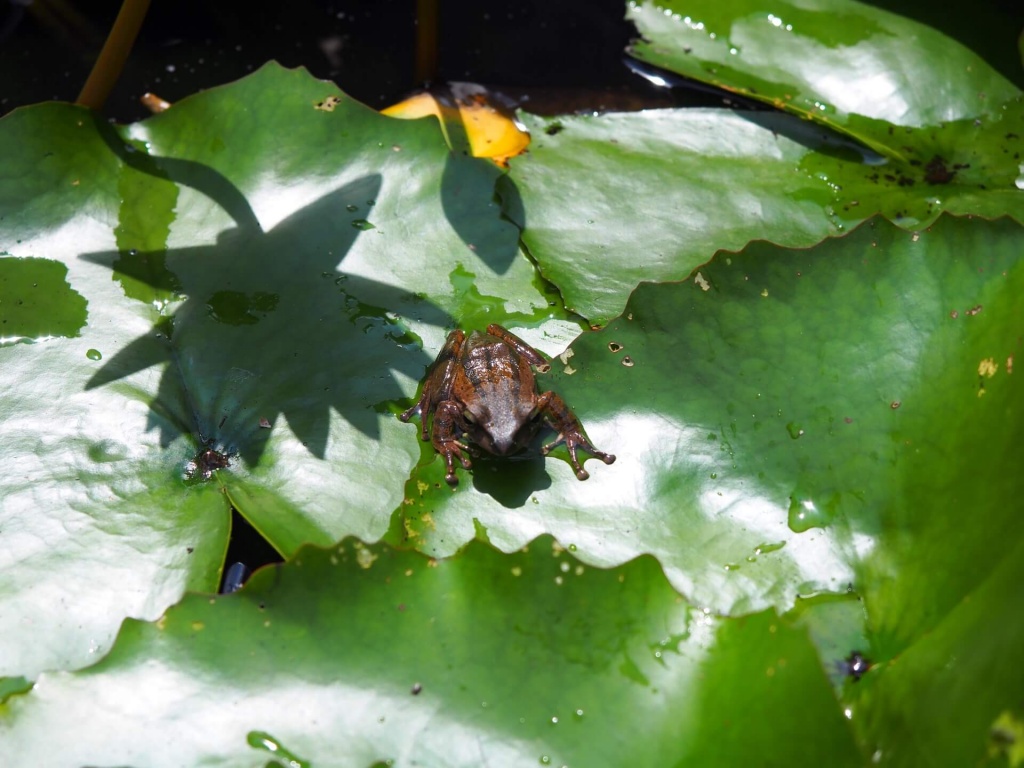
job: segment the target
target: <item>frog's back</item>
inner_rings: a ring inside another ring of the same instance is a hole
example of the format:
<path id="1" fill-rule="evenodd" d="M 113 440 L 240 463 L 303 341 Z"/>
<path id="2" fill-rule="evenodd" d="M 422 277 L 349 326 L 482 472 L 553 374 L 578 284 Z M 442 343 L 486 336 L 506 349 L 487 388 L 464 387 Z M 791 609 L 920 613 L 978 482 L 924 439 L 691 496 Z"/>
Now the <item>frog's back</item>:
<path id="1" fill-rule="evenodd" d="M 463 363 L 462 372 L 466 378 L 465 385 L 469 391 L 460 393 L 468 406 L 471 400 L 478 400 L 485 404 L 518 412 L 521 407 L 532 408 L 535 391 L 535 378 L 529 363 L 501 339 L 479 331 L 473 331 L 467 339 L 462 352 Z"/>

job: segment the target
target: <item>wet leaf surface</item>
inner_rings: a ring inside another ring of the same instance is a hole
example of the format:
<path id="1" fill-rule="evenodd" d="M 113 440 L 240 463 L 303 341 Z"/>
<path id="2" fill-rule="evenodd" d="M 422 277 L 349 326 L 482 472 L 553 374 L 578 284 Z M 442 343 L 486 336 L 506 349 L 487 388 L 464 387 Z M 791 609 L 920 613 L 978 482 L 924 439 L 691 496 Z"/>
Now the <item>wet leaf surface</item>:
<path id="1" fill-rule="evenodd" d="M 1019 101 L 1021 91 L 971 50 L 928 26 L 872 5 L 848 0 L 816 0 L 810 3 L 781 0 L 767 10 L 764 5 L 746 0 L 731 3 L 662 1 L 629 4 L 628 16 L 637 26 L 642 38 L 629 50 L 633 56 L 681 74 L 748 96 L 832 127 L 865 143 L 886 157 L 899 157 L 899 141 L 889 127 L 927 128 L 963 120 L 999 121 L 1005 104 Z"/>
<path id="2" fill-rule="evenodd" d="M 932 128 L 887 128 L 886 137 L 901 157 L 887 160 L 827 129 L 784 114 L 714 110 L 654 110 L 637 113 L 545 118 L 522 115 L 534 138 L 528 155 L 511 160 L 511 173 L 500 185 L 508 215 L 524 229 L 522 239 L 543 274 L 561 288 L 567 305 L 598 326 L 620 313 L 631 290 L 639 281 L 682 280 L 719 250 L 738 250 L 751 240 L 762 239 L 792 247 L 805 247 L 845 232 L 879 212 L 910 231 L 927 227 L 943 211 L 997 218 L 1006 214 L 1024 222 L 1024 199 L 1017 185 L 1024 146 L 1024 104 L 1015 100 L 988 123 L 967 119 Z"/>
<path id="3" fill-rule="evenodd" d="M 434 119 L 402 122 L 377 115 L 304 73 L 270 65 L 241 82 L 198 95 L 145 122 L 118 128 L 67 105 L 39 105 L 0 120 L 0 298 L 33 296 L 17 314 L 0 305 L 18 343 L 0 347 L 0 740 L 18 753 L 69 764 L 332 762 L 343 744 L 355 764 L 824 763 L 909 765 L 1006 761 L 1020 715 L 1022 625 L 1012 614 L 1019 593 L 1021 395 L 1022 233 L 1020 221 L 1019 96 L 987 68 L 953 76 L 970 57 L 956 49 L 934 72 L 964 87 L 935 107 L 910 88 L 905 114 L 825 110 L 834 128 L 870 143 L 885 161 L 789 116 L 677 111 L 531 122 L 535 143 L 504 179 L 493 165 L 449 151 Z M 503 323 L 553 359 L 539 386 L 563 394 L 598 447 L 619 457 L 577 482 L 562 448 L 504 459 L 479 456 L 453 492 L 432 447 L 398 419 L 451 326 L 480 328 Z M 893 62 L 887 38 L 921 31 L 854 4 L 843 6 L 864 24 L 829 28 L 834 2 L 799 18 L 812 53 L 836 45 L 869 52 L 865 73 Z M 259 572 L 239 595 L 216 597 L 233 507 L 291 561 Z M 911 70 L 952 48 L 926 34 Z M 968 90 L 983 85 L 1004 101 L 977 106 Z M 561 301 L 604 330 L 583 334 Z M 838 62 L 833 71 L 854 94 L 865 90 Z M 541 273 L 519 250 L 517 228 Z"/>
<path id="4" fill-rule="evenodd" d="M 532 267 L 517 249 L 517 231 L 492 199 L 497 169 L 485 161 L 450 154 L 435 122 L 387 119 L 344 97 L 330 114 L 314 107 L 335 89 L 302 73 L 270 65 L 246 80 L 195 96 L 142 123 L 118 128 L 69 105 L 49 104 L 13 112 L 2 123 L 2 162 L 4 318 L 17 335 L 56 337 L 0 350 L 0 411 L 4 424 L 1 527 L 11 559 L 0 570 L 1 673 L 34 675 L 44 668 L 82 666 L 106 648 L 123 617 L 155 618 L 186 589 L 215 589 L 227 542 L 229 502 L 284 555 L 306 542 L 330 543 L 348 534 L 378 539 L 402 496 L 402 478 L 420 454 L 416 439 L 395 417 L 432 359 L 427 352 L 459 318 L 527 324 L 566 343 L 579 329 L 536 287 Z M 24 283 L 34 298 L 16 311 L 6 308 Z M 23 628 L 48 637 L 45 643 L 24 643 Z M 453 292 L 466 279 L 474 289 Z"/>
<path id="5" fill-rule="evenodd" d="M 32 343 L 57 336 L 72 337 L 77 335 L 86 322 L 86 302 L 65 280 L 67 269 L 61 263 L 42 259 L 0 257 L 0 305 L 3 309 L 3 315 L 0 319 L 0 345 L 6 346 L 18 342 Z"/>
<path id="6" fill-rule="evenodd" d="M 572 474 L 566 464 L 537 458 L 506 467 L 495 461 L 477 463 L 471 480 L 476 493 L 446 488 L 439 460 L 429 458 L 408 486 L 402 530 L 391 534 L 437 556 L 449 555 L 475 533 L 510 552 L 542 532 L 552 533 L 587 563 L 613 565 L 645 552 L 657 556 L 673 584 L 697 605 L 732 614 L 774 607 L 785 612 L 799 596 L 844 592 L 851 583 L 877 612 L 871 620 L 887 653 L 898 653 L 907 633 L 935 623 L 983 575 L 965 564 L 1000 554 L 1022 525 L 1011 501 L 1023 491 L 1011 458 L 1021 434 L 1019 380 L 1010 371 L 1021 344 L 1015 320 L 1023 310 L 1020 297 L 1022 230 L 1010 220 L 990 223 L 945 217 L 924 233 L 908 233 L 880 219 L 810 250 L 787 250 L 759 242 L 736 254 L 719 254 L 687 282 L 640 285 L 622 315 L 601 332 L 583 335 L 540 385 L 559 391 L 581 416 L 596 446 L 619 456 L 612 467 L 593 462 L 590 480 L 574 487 L 556 481 Z M 981 514 L 988 524 L 962 530 L 960 507 L 948 499 L 971 499 L 971 517 Z M 932 575 L 935 562 L 965 563 Z"/>
<path id="7" fill-rule="evenodd" d="M 607 571 L 585 567 L 547 536 L 509 557 L 476 542 L 457 558 L 442 561 L 349 540 L 332 549 L 303 548 L 288 565 L 260 570 L 241 592 L 225 597 L 189 596 L 156 624 L 127 622 L 110 656 L 86 671 L 43 675 L 30 695 L 10 698 L 0 729 L 4 744 L 26 759 L 95 764 L 197 765 L 207 763 L 262 766 L 272 753 L 304 765 L 373 763 L 466 765 L 673 764 L 688 758 L 706 764 L 741 764 L 765 760 L 860 765 L 850 726 L 842 716 L 806 633 L 767 613 L 736 620 L 716 620 L 681 601 L 650 557 Z M 781 725 L 772 715 L 798 704 L 806 716 Z M 45 736 L 60 724 L 64 737 L 56 746 Z"/>

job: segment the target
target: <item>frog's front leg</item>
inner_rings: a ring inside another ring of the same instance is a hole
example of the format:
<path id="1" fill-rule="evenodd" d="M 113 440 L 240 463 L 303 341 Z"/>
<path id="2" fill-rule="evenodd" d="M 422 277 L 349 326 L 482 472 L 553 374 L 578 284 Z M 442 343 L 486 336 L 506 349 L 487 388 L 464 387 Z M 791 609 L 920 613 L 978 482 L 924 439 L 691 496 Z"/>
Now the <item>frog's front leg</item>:
<path id="1" fill-rule="evenodd" d="M 424 442 L 430 439 L 429 421 L 433 407 L 442 401 L 450 399 L 456 370 L 456 364 L 465 340 L 465 333 L 461 330 L 456 329 L 449 334 L 424 383 L 420 398 L 414 406 L 402 413 L 399 417 L 403 422 L 408 422 L 413 415 L 419 412 L 421 417 L 421 438 Z"/>
<path id="2" fill-rule="evenodd" d="M 542 452 L 546 455 L 560 443 L 565 442 L 570 455 L 570 461 L 578 479 L 582 481 L 588 479 L 589 475 L 582 467 L 577 457 L 577 449 L 581 448 L 607 464 L 615 462 L 616 456 L 597 450 L 584 434 L 582 426 L 579 420 L 559 395 L 549 391 L 539 395 L 537 406 L 542 416 L 558 433 L 555 440 L 542 448 Z"/>
<path id="3" fill-rule="evenodd" d="M 432 443 L 436 451 L 444 457 L 446 471 L 445 480 L 451 486 L 457 486 L 459 481 L 454 468 L 453 460 L 457 456 L 464 469 L 470 469 L 472 465 L 470 460 L 464 452 L 468 452 L 468 448 L 456 439 L 456 425 L 461 429 L 465 426 L 462 414 L 462 410 L 458 403 L 452 400 L 445 400 L 438 403 L 433 419 L 432 434 Z"/>

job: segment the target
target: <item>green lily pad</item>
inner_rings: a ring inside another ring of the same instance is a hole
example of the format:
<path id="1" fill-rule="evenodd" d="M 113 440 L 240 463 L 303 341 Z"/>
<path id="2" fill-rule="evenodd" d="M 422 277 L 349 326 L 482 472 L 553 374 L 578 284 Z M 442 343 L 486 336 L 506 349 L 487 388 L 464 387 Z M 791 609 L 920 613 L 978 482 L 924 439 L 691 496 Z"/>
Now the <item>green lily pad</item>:
<path id="1" fill-rule="evenodd" d="M 0 417 L 3 423 L 0 529 L 9 558 L 0 569 L 0 673 L 34 678 L 41 669 L 82 667 L 106 650 L 123 617 L 156 618 L 187 589 L 215 590 L 227 543 L 231 504 L 284 555 L 306 542 L 331 543 L 349 534 L 379 539 L 402 498 L 402 480 L 421 455 L 415 435 L 394 416 L 409 400 L 447 329 L 458 322 L 519 324 L 550 345 L 564 346 L 580 329 L 543 291 L 492 194 L 499 169 L 484 161 L 449 153 L 435 120 L 403 121 L 381 116 L 302 72 L 268 65 L 247 79 L 194 96 L 141 123 L 118 127 L 71 105 L 46 104 L 13 112 L 0 121 L 0 212 L 7 255 L 0 261 L 2 316 L 18 335 L 47 340 L 0 348 Z M 38 278 L 37 300 L 9 312 L 9 299 Z M 331 112 L 316 107 L 332 94 L 338 100 Z"/>
<path id="2" fill-rule="evenodd" d="M 45 673 L 29 694 L 12 696 L 0 714 L 0 739 L 19 759 L 40 764 L 255 765 L 273 759 L 292 765 L 351 764 L 440 765 L 660 765 L 692 760 L 701 764 L 862 764 L 849 723 L 843 718 L 807 635 L 770 613 L 722 621 L 693 610 L 669 587 L 657 563 L 648 557 L 608 571 L 586 568 L 547 536 L 509 557 L 477 542 L 447 562 L 351 540 L 331 549 L 303 548 L 288 565 L 261 569 L 241 592 L 227 597 L 190 595 L 154 624 L 127 621 L 109 655 L 96 666 L 74 673 Z M 796 709 L 801 718 L 778 717 Z"/>
<path id="3" fill-rule="evenodd" d="M 1024 148 L 1024 103 L 1015 101 L 986 123 L 968 119 L 929 129 L 887 127 L 886 139 L 902 159 L 886 159 L 815 125 L 788 115 L 718 110 L 655 110 L 629 114 L 547 118 L 521 115 L 534 137 L 529 154 L 512 159 L 510 175 L 499 182 L 509 216 L 523 228 L 522 239 L 543 274 L 560 288 L 568 306 L 599 327 L 620 313 L 632 288 L 640 281 L 682 280 L 718 250 L 738 250 L 751 240 L 762 239 L 791 247 L 805 247 L 849 230 L 878 213 L 909 230 L 926 228 L 943 212 L 997 218 L 1006 214 L 1024 222 L 1024 198 L 1018 185 Z"/>
<path id="4" fill-rule="evenodd" d="M 673 0 L 631 3 L 627 14 L 643 36 L 629 51 L 636 57 L 687 76 L 737 92 L 828 125 L 855 138 L 887 157 L 898 157 L 901 138 L 890 132 L 891 126 L 922 128 L 963 120 L 999 121 L 1004 104 L 1019 101 L 1020 91 L 972 51 L 934 29 L 872 5 L 851 0 L 815 0 L 811 3 L 783 0 L 767 10 L 763 4 L 744 0 L 722 3 Z"/>
<path id="5" fill-rule="evenodd" d="M 917 555 L 925 565 L 906 573 L 908 582 L 901 591 L 906 600 L 893 602 L 879 594 L 877 601 L 890 625 L 897 623 L 896 610 L 910 603 L 910 593 L 922 587 L 927 598 L 957 581 L 969 584 L 960 600 L 947 602 L 936 624 L 920 623 L 916 612 L 898 622 L 905 635 L 915 638 L 900 654 L 883 662 L 847 691 L 851 717 L 860 739 L 882 764 L 912 766 L 927 762 L 953 765 L 982 764 L 982 757 L 997 758 L 985 765 L 1015 765 L 1016 756 L 1005 762 L 998 758 L 1020 754 L 1021 690 L 1024 685 L 1024 621 L 1018 608 L 1021 582 L 1024 577 L 1024 551 L 1018 530 L 1011 529 L 1008 543 L 990 541 L 979 558 L 975 536 L 964 542 L 968 551 L 944 551 L 922 535 L 925 545 Z M 977 572 L 946 577 L 946 571 L 963 571 L 970 559 L 977 567 Z M 892 547 L 874 561 L 893 559 Z"/>
<path id="6" fill-rule="evenodd" d="M 877 219 L 847 235 L 802 252 L 757 242 L 738 254 L 719 254 L 686 282 L 639 286 L 622 315 L 601 332 L 581 336 L 540 385 L 560 392 L 580 416 L 596 446 L 619 456 L 613 466 L 597 465 L 587 483 L 567 486 L 572 470 L 557 461 L 477 462 L 469 488 L 453 493 L 444 486 L 439 459 L 428 458 L 407 488 L 403 525 L 388 534 L 438 556 L 449 555 L 475 534 L 510 552 L 542 532 L 552 533 L 586 563 L 609 567 L 646 552 L 657 556 L 673 585 L 697 605 L 727 614 L 792 607 L 797 598 L 856 589 L 868 604 L 878 647 L 887 656 L 897 654 L 912 633 L 939 620 L 985 573 L 979 562 L 997 561 L 1024 525 L 1013 501 L 1024 492 L 1013 458 L 1021 437 L 1021 379 L 1011 372 L 1019 347 L 1022 229 L 1008 219 L 992 223 L 944 217 L 926 232 L 910 233 Z M 966 499 L 972 516 L 985 525 L 962 525 Z"/>

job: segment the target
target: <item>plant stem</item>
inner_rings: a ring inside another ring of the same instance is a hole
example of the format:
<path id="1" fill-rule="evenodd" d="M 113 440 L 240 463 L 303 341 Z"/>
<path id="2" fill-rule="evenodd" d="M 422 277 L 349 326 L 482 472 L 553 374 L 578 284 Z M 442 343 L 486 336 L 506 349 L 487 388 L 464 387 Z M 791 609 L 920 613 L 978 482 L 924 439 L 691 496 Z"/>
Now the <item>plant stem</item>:
<path id="1" fill-rule="evenodd" d="M 109 94 L 120 75 L 149 6 L 149 0 L 124 0 L 110 33 L 76 102 L 78 104 L 98 111 L 103 107 Z"/>
<path id="2" fill-rule="evenodd" d="M 416 7 L 417 30 L 416 36 L 415 70 L 414 75 L 417 85 L 433 82 L 437 78 L 438 66 L 438 0 L 417 0 Z"/>

